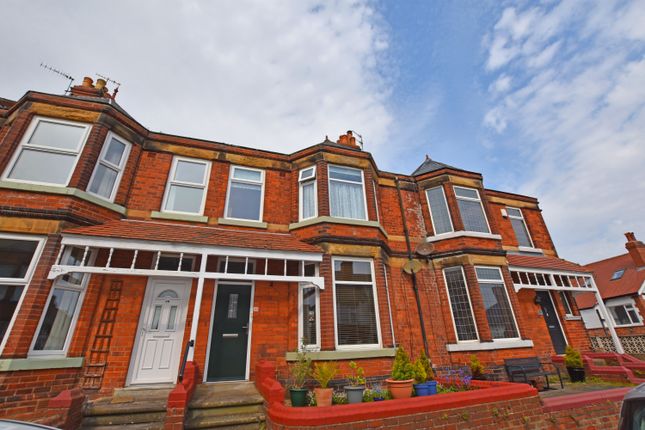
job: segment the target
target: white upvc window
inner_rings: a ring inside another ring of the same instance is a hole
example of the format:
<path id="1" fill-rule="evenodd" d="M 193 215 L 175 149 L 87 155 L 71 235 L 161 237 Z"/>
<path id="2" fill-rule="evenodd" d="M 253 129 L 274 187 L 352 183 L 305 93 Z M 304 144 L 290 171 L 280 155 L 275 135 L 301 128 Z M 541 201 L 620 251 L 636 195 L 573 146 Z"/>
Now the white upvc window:
<path id="1" fill-rule="evenodd" d="M 379 206 L 378 188 L 378 184 L 376 180 L 373 180 L 373 189 L 375 205 L 376 217 L 376 221 L 380 223 Z"/>
<path id="2" fill-rule="evenodd" d="M 475 269 L 492 338 L 496 340 L 519 339 L 519 333 L 516 320 L 502 275 L 501 269 L 497 267 L 476 266 Z"/>
<path id="3" fill-rule="evenodd" d="M 42 117 L 35 117 L 28 128 L 3 175 L 3 179 L 14 181 L 30 183 L 63 186 L 68 186 L 91 128 L 89 124 L 51 119 Z"/>
<path id="4" fill-rule="evenodd" d="M 9 234 L 0 234 L 0 310 L 0 354 L 4 347 L 10 331 L 15 321 L 25 294 L 42 251 L 45 242 L 44 238 L 36 236 Z"/>
<path id="5" fill-rule="evenodd" d="M 443 186 L 440 186 L 432 188 L 426 190 L 426 195 L 428 203 L 430 216 L 434 234 L 435 235 L 453 232 L 454 230 Z"/>
<path id="6" fill-rule="evenodd" d="M 620 327 L 633 326 L 638 326 L 643 324 L 640 314 L 632 302 L 629 303 L 624 303 L 616 305 L 608 305 L 607 308 L 612 317 L 614 321 L 616 326 Z"/>
<path id="7" fill-rule="evenodd" d="M 332 217 L 365 220 L 367 219 L 367 207 L 366 203 L 363 170 L 342 166 L 332 165 L 328 165 L 328 182 L 330 213 Z"/>
<path id="8" fill-rule="evenodd" d="M 381 334 L 376 285 L 373 264 L 373 260 L 369 259 L 344 257 L 332 257 L 333 275 L 332 273 L 334 292 L 333 298 L 335 325 L 336 349 L 366 349 L 379 348 L 381 344 Z"/>
<path id="9" fill-rule="evenodd" d="M 162 207 L 162 212 L 168 212 L 184 214 L 199 215 L 203 214 L 206 198 L 211 163 L 204 160 L 174 156 L 173 161 L 164 196 Z"/>
<path id="10" fill-rule="evenodd" d="M 569 297 L 566 291 L 559 291 L 560 297 L 565 311 L 565 315 L 568 316 L 574 316 L 573 309 L 570 302 Z"/>
<path id="11" fill-rule="evenodd" d="M 490 229 L 481 200 L 479 192 L 477 189 L 458 186 L 453 186 L 458 205 L 462 222 L 464 226 L 464 230 L 483 233 L 490 233 Z"/>
<path id="12" fill-rule="evenodd" d="M 319 288 L 313 284 L 307 283 L 300 283 L 299 287 L 298 304 L 298 344 L 308 351 L 320 351 L 320 307 Z M 318 267 L 314 264 L 304 264 L 304 276 L 318 276 Z"/>
<path id="13" fill-rule="evenodd" d="M 87 191 L 92 194 L 110 201 L 114 201 L 129 154 L 131 146 L 131 144 L 110 131 L 107 136 L 88 186 Z"/>
<path id="14" fill-rule="evenodd" d="M 299 175 L 299 220 L 304 220 L 317 217 L 317 200 L 316 167 L 312 166 L 300 170 Z"/>
<path id="15" fill-rule="evenodd" d="M 231 219 L 262 222 L 263 214 L 264 186 L 265 178 L 265 172 L 262 170 L 238 166 L 231 166 L 225 212 L 225 217 Z"/>
<path id="16" fill-rule="evenodd" d="M 521 209 L 510 207 L 506 208 L 509 220 L 510 220 L 519 246 L 533 248 L 534 246 L 524 218 Z"/>
<path id="17" fill-rule="evenodd" d="M 456 336 L 458 342 L 477 342 L 479 338 L 477 327 L 475 322 L 473 310 L 464 271 L 462 266 L 455 266 L 443 269 L 444 280 L 446 285 L 451 313 Z"/>
<path id="18" fill-rule="evenodd" d="M 84 298 L 86 288 L 90 275 L 72 272 L 61 276 L 54 281 L 29 352 L 29 356 L 63 356 L 67 353 Z M 61 258 L 61 264 L 79 266 L 84 262 L 88 265 L 92 265 L 95 254 L 91 254 L 83 248 L 75 247 L 67 247 Z"/>

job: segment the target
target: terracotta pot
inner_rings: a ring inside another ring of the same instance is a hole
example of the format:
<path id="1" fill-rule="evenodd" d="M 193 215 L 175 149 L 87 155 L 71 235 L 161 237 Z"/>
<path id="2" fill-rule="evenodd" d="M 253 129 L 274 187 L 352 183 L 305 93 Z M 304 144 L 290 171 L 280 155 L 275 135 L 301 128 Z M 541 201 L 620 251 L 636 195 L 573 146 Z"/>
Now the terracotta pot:
<path id="1" fill-rule="evenodd" d="M 388 384 L 388 388 L 391 393 L 393 398 L 395 399 L 410 398 L 412 395 L 412 391 L 414 379 L 404 380 L 400 381 L 391 379 L 386 379 L 386 383 Z"/>
<path id="2" fill-rule="evenodd" d="M 315 397 L 317 406 L 332 406 L 332 400 L 333 388 L 314 388 Z"/>

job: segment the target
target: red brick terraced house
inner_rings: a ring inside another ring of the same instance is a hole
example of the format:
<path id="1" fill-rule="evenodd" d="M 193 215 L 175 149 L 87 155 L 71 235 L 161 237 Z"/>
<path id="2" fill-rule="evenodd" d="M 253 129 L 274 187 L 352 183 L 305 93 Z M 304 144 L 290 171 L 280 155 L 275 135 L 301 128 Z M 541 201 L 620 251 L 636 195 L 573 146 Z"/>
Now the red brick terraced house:
<path id="1" fill-rule="evenodd" d="M 631 354 L 645 355 L 645 326 L 643 322 L 645 317 L 645 302 L 643 296 L 645 292 L 645 244 L 637 239 L 632 231 L 625 234 L 627 240 L 625 247 L 629 252 L 585 265 L 592 270 L 605 306 L 625 351 Z M 593 349 L 601 351 L 614 351 L 614 345 L 608 334 L 607 321 L 601 317 L 597 299 L 593 294 L 586 293 L 576 296 L 578 305 L 586 327 L 588 329 Z"/>
<path id="2" fill-rule="evenodd" d="M 48 400 L 63 390 L 80 387 L 89 397 L 109 394 L 116 388 L 149 384 L 176 384 L 184 355 L 197 366 L 200 382 L 254 380 L 254 365 L 261 359 L 275 361 L 280 379 L 288 378 L 288 364 L 302 343 L 315 360 L 337 360 L 345 371 L 350 360 L 358 361 L 370 378 L 388 375 L 398 344 L 416 356 L 425 348 L 438 369 L 463 366 L 474 353 L 491 370 L 499 369 L 505 358 L 562 354 L 567 343 L 584 350 L 591 347 L 573 295 L 597 291 L 590 270 L 558 257 L 536 198 L 484 188 L 482 175 L 426 159 L 411 175 L 380 171 L 371 155 L 360 147 L 351 133 L 287 154 L 149 131 L 118 105 L 101 80 L 87 79 L 65 96 L 28 91 L 18 102 L 3 100 L 0 109 L 0 299 L 0 416 L 33 419 Z"/>

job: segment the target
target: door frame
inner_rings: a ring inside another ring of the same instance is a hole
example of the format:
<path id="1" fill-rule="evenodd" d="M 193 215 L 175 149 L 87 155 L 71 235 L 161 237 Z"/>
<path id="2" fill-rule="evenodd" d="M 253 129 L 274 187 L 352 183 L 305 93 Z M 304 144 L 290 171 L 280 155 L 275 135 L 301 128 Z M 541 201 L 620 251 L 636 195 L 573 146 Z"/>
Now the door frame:
<path id="1" fill-rule="evenodd" d="M 152 296 L 152 285 L 157 281 L 165 281 L 169 280 L 176 281 L 184 281 L 187 292 L 184 309 L 178 321 L 183 321 L 182 335 L 180 340 L 179 357 L 181 361 L 181 351 L 183 351 L 183 347 L 185 336 L 185 321 L 187 316 L 193 282 L 193 278 L 187 278 L 175 277 L 171 278 L 157 277 L 149 277 L 147 282 L 141 307 L 130 361 L 125 383 L 126 387 L 134 385 L 174 384 L 176 380 L 179 370 L 179 365 L 173 371 L 173 377 L 171 382 L 155 383 L 139 383 L 133 382 L 138 355 L 141 347 L 141 325 L 145 322 L 147 310 L 154 298 Z"/>
<path id="2" fill-rule="evenodd" d="M 205 361 L 205 370 L 203 373 L 203 383 L 215 384 L 218 383 L 229 383 L 232 381 L 207 381 L 211 349 L 211 344 L 214 325 L 214 315 L 216 307 L 217 296 L 219 284 L 246 286 L 251 288 L 251 292 L 249 308 L 249 327 L 247 343 L 246 366 L 244 380 L 240 381 L 248 381 L 250 377 L 250 360 L 252 340 L 253 322 L 254 297 L 255 287 L 255 281 L 251 281 L 237 280 L 233 281 L 223 280 L 215 280 L 215 284 L 213 290 L 213 297 L 210 316 L 208 339 Z"/>
<path id="3" fill-rule="evenodd" d="M 558 313 L 558 308 L 557 308 L 553 299 L 551 290 L 540 290 L 546 292 L 548 296 L 553 307 L 554 313 L 556 316 L 557 321 L 565 342 L 565 348 L 569 343 Z M 548 324 L 546 320 L 543 314 L 542 318 L 544 321 L 548 332 L 549 330 Z M 555 353 L 555 347 L 553 344 L 553 340 L 549 332 L 549 339 L 550 337 Z M 557 354 L 557 351 L 555 355 L 563 355 L 561 354 Z"/>

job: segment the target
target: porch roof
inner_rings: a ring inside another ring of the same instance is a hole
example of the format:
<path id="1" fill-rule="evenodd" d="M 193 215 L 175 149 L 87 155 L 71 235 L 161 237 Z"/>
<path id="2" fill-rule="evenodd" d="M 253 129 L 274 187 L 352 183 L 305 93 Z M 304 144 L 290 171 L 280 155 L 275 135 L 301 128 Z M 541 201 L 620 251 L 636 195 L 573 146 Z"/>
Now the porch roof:
<path id="1" fill-rule="evenodd" d="M 591 270 L 578 264 L 560 258 L 547 256 L 534 256 L 515 254 L 508 254 L 507 258 L 509 266 L 513 266 L 525 268 L 541 269 L 559 271 L 579 273 L 591 273 Z"/>
<path id="2" fill-rule="evenodd" d="M 515 290 L 518 291 L 523 288 L 538 290 L 554 290 L 578 292 L 596 292 L 597 290 L 590 270 L 585 267 L 560 258 L 543 256 L 532 256 L 513 254 L 508 254 L 507 258 Z"/>

